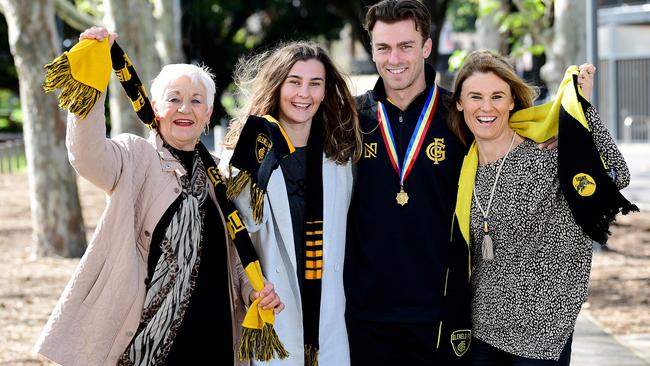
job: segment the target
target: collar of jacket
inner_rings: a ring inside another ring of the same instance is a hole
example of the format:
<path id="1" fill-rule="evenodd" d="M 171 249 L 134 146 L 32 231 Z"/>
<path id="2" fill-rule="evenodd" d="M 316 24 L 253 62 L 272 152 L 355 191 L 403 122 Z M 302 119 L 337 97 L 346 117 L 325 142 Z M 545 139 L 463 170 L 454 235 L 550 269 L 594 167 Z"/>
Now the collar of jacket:
<path id="1" fill-rule="evenodd" d="M 176 172 L 177 177 L 181 177 L 187 173 L 185 169 L 182 165 L 171 153 L 168 149 L 164 147 L 164 143 L 159 133 L 154 129 L 152 129 L 149 134 L 147 141 L 155 148 L 161 160 L 161 167 L 162 171 L 167 172 Z"/>

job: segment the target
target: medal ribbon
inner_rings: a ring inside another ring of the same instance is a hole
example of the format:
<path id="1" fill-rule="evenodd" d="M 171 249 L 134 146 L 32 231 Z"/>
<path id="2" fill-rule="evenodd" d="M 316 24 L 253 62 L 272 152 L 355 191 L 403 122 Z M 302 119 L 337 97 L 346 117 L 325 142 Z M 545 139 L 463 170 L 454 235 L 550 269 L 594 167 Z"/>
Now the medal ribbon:
<path id="1" fill-rule="evenodd" d="M 436 83 L 430 91 L 426 102 L 422 110 L 407 149 L 402 166 L 398 165 L 398 159 L 395 141 L 390 126 L 385 107 L 382 102 L 378 102 L 378 116 L 381 133 L 392 165 L 400 178 L 400 186 L 402 186 L 410 172 L 418 155 L 431 121 L 436 109 L 438 96 L 438 88 Z"/>

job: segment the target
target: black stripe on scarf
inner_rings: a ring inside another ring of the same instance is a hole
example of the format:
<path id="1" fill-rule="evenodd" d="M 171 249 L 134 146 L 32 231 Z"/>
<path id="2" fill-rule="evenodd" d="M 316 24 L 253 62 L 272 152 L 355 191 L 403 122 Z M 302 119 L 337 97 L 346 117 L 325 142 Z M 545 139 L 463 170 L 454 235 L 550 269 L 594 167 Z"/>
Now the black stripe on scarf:
<path id="1" fill-rule="evenodd" d="M 303 247 L 302 273 L 303 279 L 301 289 L 304 340 L 305 348 L 305 365 L 310 366 L 318 365 L 319 334 L 319 325 L 323 267 L 323 177 L 322 173 L 323 161 L 323 133 L 319 125 L 313 120 L 307 147 L 305 221 L 304 228 L 305 232 Z"/>
<path id="2" fill-rule="evenodd" d="M 559 114 L 558 176 L 561 188 L 576 221 L 590 238 L 604 245 L 610 235 L 609 226 L 619 212 L 626 214 L 632 211 L 638 211 L 637 207 L 629 202 L 619 191 L 606 169 L 589 131 L 561 106 Z M 584 112 L 590 107 L 590 103 L 578 93 L 577 75 L 573 75 L 573 84 Z"/>
<path id="3" fill-rule="evenodd" d="M 133 108 L 141 121 L 146 124 L 149 128 L 153 128 L 157 126 L 154 111 L 148 99 L 146 91 L 133 66 L 132 62 L 123 50 L 119 46 L 115 41 L 111 48 L 111 59 L 113 69 L 124 90 L 131 101 Z"/>

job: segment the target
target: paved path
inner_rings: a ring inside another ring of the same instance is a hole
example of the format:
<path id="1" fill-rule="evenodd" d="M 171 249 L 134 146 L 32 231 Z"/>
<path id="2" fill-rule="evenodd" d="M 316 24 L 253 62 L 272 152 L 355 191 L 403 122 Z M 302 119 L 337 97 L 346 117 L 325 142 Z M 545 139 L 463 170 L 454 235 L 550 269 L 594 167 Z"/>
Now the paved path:
<path id="1" fill-rule="evenodd" d="M 627 347 L 622 345 L 619 341 L 598 327 L 594 321 L 587 315 L 581 314 L 578 318 L 572 348 L 572 366 L 646 366 L 650 365 L 650 361 L 645 361 Z M 645 346 L 639 340 L 635 340 L 632 344 L 636 346 L 644 347 L 647 353 L 650 341 L 650 334 L 646 338 Z"/>

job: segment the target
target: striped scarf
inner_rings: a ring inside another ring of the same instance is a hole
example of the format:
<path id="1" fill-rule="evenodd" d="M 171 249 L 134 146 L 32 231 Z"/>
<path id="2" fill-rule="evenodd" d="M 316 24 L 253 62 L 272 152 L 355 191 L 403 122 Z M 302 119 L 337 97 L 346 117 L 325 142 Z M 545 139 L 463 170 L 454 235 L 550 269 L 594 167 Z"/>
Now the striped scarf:
<path id="1" fill-rule="evenodd" d="M 191 178 L 182 175 L 181 182 L 183 189 L 180 205 L 167 228 L 161 244 L 162 254 L 157 263 L 145 298 L 143 315 L 138 332 L 121 358 L 118 365 L 133 365 L 142 366 L 163 364 L 170 349 L 190 301 L 199 269 L 203 235 L 203 222 L 205 211 L 202 207 L 208 196 L 207 176 L 200 158 L 195 154 Z"/>
<path id="2" fill-rule="evenodd" d="M 301 245 L 303 256 L 297 275 L 302 278 L 300 287 L 304 345 L 304 365 L 309 366 L 318 366 L 320 308 L 322 287 L 323 265 L 323 180 L 322 172 L 323 162 L 323 132 L 320 123 L 312 123 L 307 146 L 305 212 L 304 221 L 304 241 L 293 245 Z M 250 115 L 247 120 L 240 134 L 229 163 L 228 194 L 231 199 L 238 196 L 247 185 L 250 190 L 250 205 L 254 220 L 258 223 L 262 222 L 264 198 L 271 175 L 283 158 L 295 152 L 295 148 L 277 120 L 268 114 L 262 117 Z"/>
<path id="3" fill-rule="evenodd" d="M 306 198 L 303 251 L 302 270 L 303 278 L 301 290 L 305 361 L 305 366 L 317 366 L 318 362 L 321 295 L 322 295 L 323 257 L 323 177 L 322 173 L 323 161 L 323 144 L 322 137 L 323 133 L 320 129 L 320 124 L 312 124 L 307 147 Z"/>

